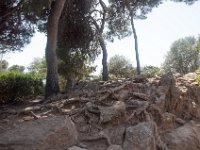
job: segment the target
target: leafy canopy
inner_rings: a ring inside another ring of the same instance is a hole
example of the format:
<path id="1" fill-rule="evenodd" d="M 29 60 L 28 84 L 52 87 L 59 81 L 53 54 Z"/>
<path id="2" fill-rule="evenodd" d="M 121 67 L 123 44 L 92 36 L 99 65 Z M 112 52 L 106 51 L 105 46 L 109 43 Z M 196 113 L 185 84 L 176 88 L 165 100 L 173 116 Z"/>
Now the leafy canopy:
<path id="1" fill-rule="evenodd" d="M 18 65 L 14 65 L 8 68 L 9 71 L 24 72 L 25 68 L 24 66 Z"/>
<path id="2" fill-rule="evenodd" d="M 196 40 L 194 37 L 186 37 L 182 39 L 180 39 L 178 40 L 173 43 L 170 50 L 167 54 L 165 60 L 163 64 L 163 68 L 165 72 L 171 71 L 173 72 L 177 72 L 181 74 L 186 74 L 186 73 L 195 71 L 199 66 L 200 62 L 199 61 L 199 52 L 196 48 L 197 41 Z"/>
<path id="3" fill-rule="evenodd" d="M 1 60 L 0 63 L 0 73 L 3 72 L 5 72 L 7 69 L 9 65 L 8 61 L 4 60 Z"/>
<path id="4" fill-rule="evenodd" d="M 79 79 L 83 77 L 88 75 L 88 73 L 92 71 L 90 67 L 87 65 L 91 62 L 94 61 L 97 56 L 100 52 L 99 47 L 99 45 L 97 41 L 96 31 L 93 27 L 93 25 L 90 20 L 90 13 L 94 8 L 96 5 L 96 0 L 84 0 L 80 1 L 76 0 L 72 0 L 66 2 L 63 13 L 62 14 L 59 25 L 58 42 L 57 54 L 59 59 L 58 64 L 59 74 L 65 78 L 66 79 L 71 77 L 69 76 L 74 76 Z"/>
<path id="5" fill-rule="evenodd" d="M 112 57 L 111 57 L 108 63 L 108 69 L 110 74 L 116 76 L 114 77 L 120 78 L 122 77 L 127 78 L 133 76 L 135 72 L 135 70 L 129 61 L 130 60 L 127 60 L 124 56 L 116 55 Z"/>
<path id="6" fill-rule="evenodd" d="M 146 66 L 142 68 L 142 74 L 146 75 L 148 77 L 154 77 L 154 76 L 159 74 L 160 72 L 160 68 L 155 66 L 153 66 L 149 65 L 151 66 Z"/>
<path id="7" fill-rule="evenodd" d="M 28 67 L 28 70 L 31 72 L 35 72 L 39 74 L 43 79 L 46 77 L 47 68 L 46 63 L 46 61 L 44 57 L 40 58 L 34 58 L 34 59 Z"/>
<path id="8" fill-rule="evenodd" d="M 33 0 L 1 0 L 0 3 L 0 34 L 1 32 L 0 39 L 0 53 L 4 53 L 12 51 L 21 51 L 21 48 L 30 43 L 31 38 L 35 32 L 35 29 L 39 29 L 40 26 L 44 25 L 44 23 L 47 19 L 47 15 L 43 12 L 48 8 L 48 0 L 40 0 L 40 2 Z"/>

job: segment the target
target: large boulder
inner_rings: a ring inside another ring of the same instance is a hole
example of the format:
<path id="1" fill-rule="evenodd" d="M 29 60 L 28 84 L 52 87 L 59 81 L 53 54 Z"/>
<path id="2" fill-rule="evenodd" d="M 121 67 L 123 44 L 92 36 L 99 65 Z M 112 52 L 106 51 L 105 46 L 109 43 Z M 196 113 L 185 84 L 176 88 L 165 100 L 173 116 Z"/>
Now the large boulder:
<path id="1" fill-rule="evenodd" d="M 68 150 L 89 150 L 87 149 L 75 146 L 73 146 L 67 149 Z"/>
<path id="2" fill-rule="evenodd" d="M 66 116 L 59 116 L 55 117 L 43 118 L 40 119 L 24 123 L 11 130 L 9 130 L 1 134 L 0 135 L 0 150 L 53 150 L 65 150 L 69 147 L 77 143 L 78 138 L 78 134 L 74 125 L 70 118 Z"/>
<path id="3" fill-rule="evenodd" d="M 156 148 L 156 128 L 154 122 L 148 121 L 150 122 L 144 122 L 140 123 L 135 126 L 128 127 L 126 130 L 125 136 L 125 140 L 123 146 L 124 150 L 155 150 Z"/>
<path id="4" fill-rule="evenodd" d="M 200 148 L 200 128 L 199 124 L 196 124 L 192 122 L 190 122 L 183 126 L 169 132 L 164 134 L 162 138 L 162 139 L 166 144 L 170 150 L 199 150 Z"/>
<path id="5" fill-rule="evenodd" d="M 123 150 L 121 146 L 119 145 L 111 145 L 105 150 Z"/>

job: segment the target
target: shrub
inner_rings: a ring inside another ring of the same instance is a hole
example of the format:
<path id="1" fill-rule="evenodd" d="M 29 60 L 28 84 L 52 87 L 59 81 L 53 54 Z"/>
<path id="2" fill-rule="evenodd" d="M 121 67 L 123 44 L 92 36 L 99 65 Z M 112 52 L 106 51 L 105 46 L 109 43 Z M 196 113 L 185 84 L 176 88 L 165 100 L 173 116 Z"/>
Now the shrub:
<path id="1" fill-rule="evenodd" d="M 196 79 L 197 82 L 200 87 L 200 75 L 198 75 Z"/>
<path id="2" fill-rule="evenodd" d="M 20 72 L 10 71 L 11 72 L 1 73 L 0 76 L 0 103 L 4 103 L 15 102 L 29 96 L 33 96 L 38 95 L 43 93 L 44 86 L 42 80 L 42 79 L 38 74 L 33 72 L 29 73 L 24 73 Z"/>
<path id="3" fill-rule="evenodd" d="M 135 73 L 135 69 L 129 61 L 129 60 L 124 57 L 125 56 L 120 55 L 116 55 L 112 57 L 111 57 L 108 63 L 108 71 L 110 75 L 111 80 L 112 79 L 117 78 L 115 79 L 120 78 L 126 78 L 133 77 L 133 76 Z"/>
<path id="4" fill-rule="evenodd" d="M 150 78 L 156 76 L 154 75 L 159 75 L 160 73 L 160 68 L 159 67 L 151 66 L 145 66 L 142 70 L 142 74 L 143 74 Z"/>

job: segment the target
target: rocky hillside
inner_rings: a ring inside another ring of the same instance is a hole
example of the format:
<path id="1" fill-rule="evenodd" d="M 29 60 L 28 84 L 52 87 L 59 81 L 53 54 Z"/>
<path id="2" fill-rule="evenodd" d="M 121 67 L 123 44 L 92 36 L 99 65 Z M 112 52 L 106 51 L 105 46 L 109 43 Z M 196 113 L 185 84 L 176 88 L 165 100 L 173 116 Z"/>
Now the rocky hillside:
<path id="1" fill-rule="evenodd" d="M 182 77 L 178 75 L 167 74 L 163 76 L 149 79 L 139 76 L 132 79 L 124 79 L 115 81 L 101 82 L 84 82 L 77 84 L 71 93 L 70 98 L 64 98 L 61 96 L 55 100 L 53 99 L 45 103 L 38 102 L 42 99 L 35 99 L 26 104 L 11 106 L 1 106 L 0 111 L 0 150 L 79 150 L 200 150 L 200 88 L 195 81 L 192 74 Z"/>

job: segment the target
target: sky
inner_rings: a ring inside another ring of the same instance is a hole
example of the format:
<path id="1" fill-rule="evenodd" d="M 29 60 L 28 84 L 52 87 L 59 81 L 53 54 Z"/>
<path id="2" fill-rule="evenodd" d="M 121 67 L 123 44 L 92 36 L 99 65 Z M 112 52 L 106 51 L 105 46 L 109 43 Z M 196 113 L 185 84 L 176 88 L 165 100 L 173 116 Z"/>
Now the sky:
<path id="1" fill-rule="evenodd" d="M 138 38 L 138 45 L 140 57 L 141 66 L 151 65 L 160 67 L 164 60 L 165 55 L 170 49 L 171 44 L 175 41 L 181 38 L 188 36 L 193 36 L 198 37 L 200 34 L 200 1 L 199 1 L 192 5 L 186 5 L 185 3 L 165 2 L 152 10 L 152 12 L 147 15 L 147 19 L 143 20 L 135 20 L 135 26 Z M 27 66 L 32 62 L 35 57 L 43 57 L 45 53 L 46 39 L 45 35 L 41 33 L 36 33 L 32 39 L 31 43 L 24 48 L 22 53 L 17 52 L 5 55 L 4 58 L 8 61 L 10 66 L 16 64 L 20 65 Z M 129 59 L 133 66 L 136 66 L 135 58 L 134 41 L 133 35 L 121 40 L 117 40 L 113 43 L 107 42 L 108 60 L 113 56 L 117 54 L 122 55 Z M 101 63 L 102 55 L 100 55 L 94 63 L 97 67 L 97 74 L 99 73 L 102 67 Z"/>

